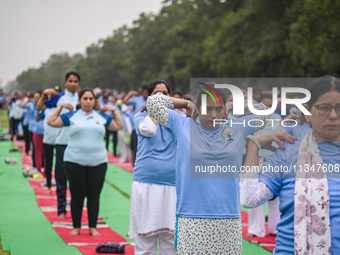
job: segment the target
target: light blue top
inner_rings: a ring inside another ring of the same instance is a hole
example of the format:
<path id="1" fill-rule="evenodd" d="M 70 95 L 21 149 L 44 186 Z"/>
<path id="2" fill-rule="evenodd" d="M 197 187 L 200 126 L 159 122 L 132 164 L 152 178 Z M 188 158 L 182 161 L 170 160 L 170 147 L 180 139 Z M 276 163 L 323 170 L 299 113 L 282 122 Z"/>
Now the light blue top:
<path id="1" fill-rule="evenodd" d="M 37 105 L 36 106 L 35 102 L 31 102 L 33 103 L 29 105 L 27 109 L 27 114 L 30 114 L 31 116 L 28 126 L 28 130 L 31 132 L 33 132 L 34 127 L 35 123 L 36 116 L 35 113 Z"/>
<path id="2" fill-rule="evenodd" d="M 25 107 L 24 109 L 24 113 L 23 126 L 29 126 L 30 121 L 33 119 L 34 119 L 34 102 L 30 101 L 31 102 L 27 102 Z"/>
<path id="3" fill-rule="evenodd" d="M 78 102 L 78 93 L 73 94 L 67 90 L 65 91 L 67 92 L 59 93 L 57 97 L 52 97 L 48 100 L 45 103 L 46 107 L 49 108 L 53 108 L 58 106 L 63 103 L 70 103 L 73 107 L 74 112 L 76 110 L 76 106 Z M 56 139 L 56 144 L 59 145 L 67 145 L 70 139 L 70 134 L 69 127 L 62 127 L 64 128 L 59 128 L 58 133 Z M 69 112 L 68 108 L 63 108 L 60 113 L 60 114 L 64 114 Z"/>
<path id="4" fill-rule="evenodd" d="M 178 109 L 181 116 L 187 117 L 186 114 L 181 110 L 183 109 Z"/>
<path id="5" fill-rule="evenodd" d="M 140 112 L 136 114 L 134 119 L 138 141 L 137 153 L 136 158 L 133 176 L 133 181 L 147 183 L 163 185 L 175 185 L 176 183 L 175 177 L 176 173 L 175 171 L 176 155 L 176 144 L 171 134 L 162 126 L 158 124 L 156 135 L 152 137 L 146 137 L 141 134 L 138 127 L 143 122 L 147 115 L 147 112 Z"/>
<path id="6" fill-rule="evenodd" d="M 32 130 L 32 132 L 38 134 L 43 135 L 44 133 L 44 126 L 43 121 L 41 118 L 40 121 L 37 121 L 36 118 L 37 110 L 35 110 L 34 115 Z M 39 113 L 39 114 L 42 118 L 41 113 Z"/>
<path id="7" fill-rule="evenodd" d="M 137 97 L 132 97 L 128 100 L 135 106 L 135 113 L 136 113 L 140 112 L 145 105 L 146 105 L 147 101 L 147 99 L 146 99 L 142 96 L 135 96 Z"/>
<path id="8" fill-rule="evenodd" d="M 134 121 L 135 112 L 133 112 L 129 110 L 125 112 L 125 114 L 130 120 L 132 130 L 135 130 L 135 126 Z"/>
<path id="9" fill-rule="evenodd" d="M 43 142 L 44 144 L 55 145 L 56 138 L 59 130 L 59 128 L 56 128 L 51 126 L 47 124 L 47 122 L 49 118 L 52 113 L 56 108 L 46 108 L 43 112 L 41 119 L 43 119 L 44 133 Z"/>
<path id="10" fill-rule="evenodd" d="M 109 101 L 106 103 L 102 102 L 104 101 L 99 101 L 100 105 L 100 108 L 102 108 L 107 105 L 110 106 L 115 106 L 115 104 L 114 104 Z M 113 117 L 113 113 L 112 111 L 108 111 L 104 113 L 107 115 Z"/>
<path id="11" fill-rule="evenodd" d="M 122 130 L 126 130 L 126 125 L 125 118 L 124 118 L 122 113 L 120 109 L 117 107 L 116 106 L 116 105 L 109 101 L 105 104 L 103 101 L 99 101 L 100 105 L 100 108 L 103 108 L 105 105 L 114 106 L 116 107 L 116 112 L 117 110 L 121 117 L 122 118 L 123 126 Z M 113 118 L 114 120 L 114 116 L 112 111 L 108 111 L 106 112 L 105 113 L 105 114 Z"/>
<path id="12" fill-rule="evenodd" d="M 98 111 L 93 110 L 93 112 L 89 115 L 81 109 L 74 112 L 60 115 L 65 127 L 70 127 L 70 140 L 66 148 L 64 156 L 64 163 L 65 161 L 76 163 L 81 165 L 94 166 L 107 162 L 107 152 L 104 139 L 106 128 L 110 125 L 112 118 Z"/>
<path id="13" fill-rule="evenodd" d="M 145 105 L 146 105 L 147 101 L 143 96 L 134 96 L 136 97 L 131 97 L 129 100 L 134 107 L 134 111 L 128 111 L 124 114 L 129 117 L 131 122 L 132 130 L 135 130 L 134 119 L 135 114 L 139 113 Z"/>
<path id="14" fill-rule="evenodd" d="M 267 133 L 272 132 L 273 128 L 277 122 L 272 120 L 276 119 L 280 120 L 281 122 L 282 118 L 279 114 L 273 113 L 271 116 L 271 120 L 267 122 L 266 126 L 261 130 L 255 133 L 255 135 L 259 135 Z M 262 158 L 269 158 L 273 153 L 273 151 L 265 149 L 260 149 L 259 152 L 259 157 Z M 273 141 L 272 146 L 277 147 L 279 146 L 274 142 Z"/>
<path id="15" fill-rule="evenodd" d="M 17 119 L 21 119 L 23 114 L 23 110 L 19 104 L 19 101 L 17 99 L 13 99 L 10 106 L 10 110 L 9 117 L 12 118 Z"/>
<path id="16" fill-rule="evenodd" d="M 175 137 L 177 146 L 176 175 L 176 187 L 177 197 L 176 214 L 182 217 L 205 218 L 241 218 L 240 201 L 239 172 L 223 174 L 198 173 L 197 176 L 195 172 L 196 167 L 203 166 L 234 166 L 239 170 L 242 164 L 243 150 L 243 145 L 247 136 L 254 133 L 255 128 L 246 126 L 236 125 L 230 126 L 229 123 L 221 125 L 215 129 L 205 129 L 200 124 L 196 124 L 192 119 L 181 116 L 172 110 L 168 110 L 169 114 L 168 127 L 169 132 Z M 255 119 L 255 115 L 247 115 L 238 119 L 239 122 Z M 225 132 L 228 128 L 230 132 Z M 224 176 L 227 178 L 220 178 Z"/>
<path id="17" fill-rule="evenodd" d="M 273 254 L 282 255 L 294 255 L 294 200 L 295 178 L 295 172 L 281 173 L 266 173 L 260 174 L 260 181 L 264 182 L 271 190 L 274 194 L 280 198 L 280 204 L 279 208 L 281 213 L 281 219 L 277 226 L 278 232 L 276 239 L 276 246 Z M 338 177 L 336 178 L 328 179 L 330 202 L 330 214 L 331 236 L 332 254 L 335 255 L 339 253 L 340 249 L 340 233 L 339 229 L 340 223 L 340 184 L 339 173 L 333 173 L 334 174 L 328 173 L 326 177 Z M 285 151 L 277 149 L 273 156 L 266 162 L 266 165 L 287 166 L 298 164 L 297 163 L 298 152 L 301 140 L 297 140 L 294 144 L 284 143 Z M 340 148 L 330 144 L 318 142 L 319 147 L 324 164 L 336 164 L 340 165 Z M 335 143 L 340 146 L 340 142 Z"/>
<path id="18" fill-rule="evenodd" d="M 99 101 L 100 105 L 104 104 L 103 101 L 103 95 L 100 95 L 98 98 L 98 103 Z M 101 107 L 102 107 L 102 106 L 101 105 Z"/>
<path id="19" fill-rule="evenodd" d="M 295 122 L 291 122 L 288 124 L 285 125 L 292 125 L 291 127 L 287 127 L 285 128 L 287 132 L 288 133 L 293 136 L 299 138 L 297 139 L 302 139 L 311 129 L 311 128 L 310 124 L 306 122 L 303 124 L 300 123 L 300 120 L 296 119 L 298 120 L 296 120 L 298 124 L 294 127 L 293 125 L 295 125 Z"/>
<path id="20" fill-rule="evenodd" d="M 116 109 L 119 113 L 121 117 L 123 123 L 123 127 L 122 130 L 127 130 L 127 125 L 124 114 L 122 113 L 120 108 L 117 107 Z"/>

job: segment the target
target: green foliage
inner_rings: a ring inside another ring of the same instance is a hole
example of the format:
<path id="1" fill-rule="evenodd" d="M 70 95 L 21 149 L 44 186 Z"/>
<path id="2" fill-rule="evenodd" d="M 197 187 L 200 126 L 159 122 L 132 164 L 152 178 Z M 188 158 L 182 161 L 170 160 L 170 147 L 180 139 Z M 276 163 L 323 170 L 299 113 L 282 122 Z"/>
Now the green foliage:
<path id="1" fill-rule="evenodd" d="M 70 57 L 67 53 L 62 53 L 60 54 L 55 54 L 51 55 L 47 62 L 42 63 L 40 68 L 31 68 L 17 76 L 16 80 L 18 84 L 16 85 L 17 89 L 27 91 L 34 91 L 41 90 L 52 87 L 59 86 L 64 83 L 64 78 L 65 74 L 71 66 L 75 65 L 82 57 L 79 53 L 75 55 Z"/>
<path id="2" fill-rule="evenodd" d="M 170 0 L 164 0 L 162 10 L 157 14 L 142 13 L 131 28 L 124 26 L 114 31 L 113 35 L 88 47 L 84 56 L 79 54 L 71 56 L 65 53 L 52 55 L 41 67 L 26 70 L 17 77 L 17 89 L 28 90 L 36 90 L 62 84 L 65 72 L 75 70 L 81 74 L 81 87 L 90 87 L 115 88 L 121 91 L 138 88 L 156 78 L 166 79 L 172 88 L 188 92 L 190 78 L 205 77 L 314 77 L 326 74 L 340 74 L 340 24 L 337 19 L 340 0 Z"/>

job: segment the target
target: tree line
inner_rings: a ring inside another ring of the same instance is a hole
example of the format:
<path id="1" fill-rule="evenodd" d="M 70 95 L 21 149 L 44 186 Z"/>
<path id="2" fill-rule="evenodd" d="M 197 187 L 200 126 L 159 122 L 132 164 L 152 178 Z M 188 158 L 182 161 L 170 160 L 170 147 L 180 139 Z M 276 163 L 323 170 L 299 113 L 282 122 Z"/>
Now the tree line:
<path id="1" fill-rule="evenodd" d="M 10 85 L 13 89 L 28 90 L 37 90 L 63 84 L 65 71 L 75 70 L 81 74 L 81 87 L 117 88 L 120 92 L 135 89 L 155 78 L 166 79 L 172 88 L 188 93 L 190 78 L 209 77 L 317 77 L 327 74 L 336 75 L 340 73 L 340 23 L 338 19 L 340 0 L 183 0 L 164 0 L 162 10 L 156 14 L 142 13 L 133 23 L 132 27 L 123 26 L 114 31 L 112 35 L 87 47 L 85 53 L 71 56 L 66 53 L 54 54 L 38 68 L 33 68 L 23 71 Z"/>

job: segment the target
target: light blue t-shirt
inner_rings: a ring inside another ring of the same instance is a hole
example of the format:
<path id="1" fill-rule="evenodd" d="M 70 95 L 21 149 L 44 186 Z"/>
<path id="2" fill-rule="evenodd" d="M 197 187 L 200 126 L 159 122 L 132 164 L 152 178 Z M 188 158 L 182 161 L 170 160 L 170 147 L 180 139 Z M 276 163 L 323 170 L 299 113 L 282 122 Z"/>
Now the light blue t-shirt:
<path id="1" fill-rule="evenodd" d="M 169 114 L 169 119 L 167 128 L 176 140 L 177 148 L 176 171 L 176 187 L 177 197 L 176 214 L 181 217 L 198 218 L 241 218 L 240 202 L 239 171 L 242 163 L 243 151 L 244 142 L 247 136 L 254 133 L 255 127 L 236 125 L 230 126 L 229 123 L 220 125 L 217 129 L 205 129 L 200 124 L 196 124 L 192 119 L 181 116 L 172 110 L 168 110 Z M 230 165 L 235 167 L 236 172 L 227 174 L 225 178 L 219 178 L 221 175 L 205 173 L 199 173 L 200 178 L 192 178 L 191 173 L 197 168 L 204 165 L 219 166 L 221 167 Z M 248 122 L 248 120 L 255 119 L 255 115 L 248 115 L 237 119 L 238 124 L 243 121 Z"/>
<path id="2" fill-rule="evenodd" d="M 140 112 L 145 105 L 146 105 L 147 101 L 147 99 L 146 99 L 142 96 L 137 96 L 135 97 L 131 97 L 129 100 L 135 107 L 134 106 L 135 110 L 134 112 L 136 113 Z"/>
<path id="3" fill-rule="evenodd" d="M 28 124 L 28 130 L 31 132 L 33 132 L 34 127 L 35 123 L 36 115 L 35 115 L 37 104 L 36 106 L 35 102 L 31 102 L 33 103 L 31 104 L 27 107 L 27 114 L 30 114 L 31 116 L 30 120 Z"/>
<path id="4" fill-rule="evenodd" d="M 114 104 L 109 101 L 106 103 L 105 104 L 102 100 L 100 101 L 98 100 L 100 104 L 100 108 L 102 108 L 107 105 L 110 106 L 115 106 L 115 104 Z M 106 112 L 105 113 L 105 114 L 111 117 L 113 117 L 113 113 L 112 111 L 108 111 Z"/>
<path id="5" fill-rule="evenodd" d="M 60 93 L 59 93 L 57 97 L 52 97 L 44 103 L 47 108 L 53 108 L 58 106 L 63 103 L 70 103 L 73 107 L 74 112 L 76 110 L 76 106 L 78 102 L 78 93 L 73 94 L 67 90 L 66 92 Z M 58 132 L 56 140 L 56 144 L 59 145 L 67 145 L 70 139 L 70 134 L 69 127 L 58 128 Z M 62 108 L 60 115 L 63 114 L 67 113 L 70 111 L 66 108 Z"/>
<path id="6" fill-rule="evenodd" d="M 300 139 L 304 138 L 304 137 L 311 129 L 311 128 L 310 124 L 306 122 L 303 124 L 300 123 L 300 120 L 296 119 L 298 120 L 296 120 L 298 124 L 294 127 L 293 125 L 295 125 L 295 122 L 290 122 L 289 124 L 293 126 L 289 127 L 285 127 L 286 131 L 291 135 Z"/>
<path id="7" fill-rule="evenodd" d="M 106 128 L 110 125 L 112 118 L 98 111 L 93 110 L 93 112 L 89 115 L 81 109 L 74 112 L 60 115 L 65 127 L 70 127 L 70 140 L 66 148 L 64 156 L 64 163 L 65 161 L 76 163 L 81 165 L 94 166 L 104 163 L 108 161 L 106 148 L 104 139 Z"/>
<path id="8" fill-rule="evenodd" d="M 43 119 L 44 133 L 43 142 L 44 144 L 55 145 L 55 143 L 59 128 L 56 128 L 51 126 L 47 124 L 47 122 L 49 118 L 52 113 L 56 108 L 55 107 L 53 108 L 46 108 L 43 112 L 41 119 Z"/>
<path id="9" fill-rule="evenodd" d="M 116 112 L 117 110 L 122 119 L 123 125 L 123 126 L 122 130 L 126 130 L 126 125 L 125 118 L 124 118 L 122 113 L 121 111 L 116 105 L 109 101 L 105 104 L 103 101 L 99 101 L 101 109 L 102 108 L 106 105 L 113 106 L 117 107 L 116 108 Z M 112 111 L 107 111 L 109 112 L 105 112 L 105 114 L 113 118 L 114 120 L 114 116 Z"/>
<path id="10" fill-rule="evenodd" d="M 129 110 L 125 112 L 125 115 L 129 118 L 131 125 L 132 130 L 135 130 L 135 126 L 134 121 L 135 112 L 133 112 Z"/>
<path id="11" fill-rule="evenodd" d="M 32 132 L 38 134 L 43 135 L 44 133 L 44 128 L 43 119 L 39 118 L 41 119 L 38 121 L 36 119 L 37 110 L 34 111 L 34 116 L 33 123 Z M 39 115 L 41 117 L 42 117 L 40 112 Z"/>
<path id="12" fill-rule="evenodd" d="M 131 122 L 132 130 L 135 130 L 134 120 L 134 116 L 142 110 L 142 109 L 146 104 L 147 100 L 142 96 L 138 96 L 134 97 L 131 97 L 129 100 L 134 107 L 134 111 L 128 111 L 124 114 L 129 117 Z"/>
<path id="13" fill-rule="evenodd" d="M 271 116 L 271 120 L 269 120 L 264 128 L 264 129 L 261 130 L 255 133 L 255 135 L 259 135 L 271 132 L 273 131 L 273 126 L 275 126 L 275 122 L 272 120 L 277 119 L 281 121 L 281 116 L 275 113 L 274 112 Z M 259 152 L 259 157 L 262 158 L 269 158 L 273 153 L 273 151 L 265 149 L 260 149 Z M 278 147 L 276 143 L 274 142 L 273 141 L 272 146 L 277 147 Z"/>
<path id="14" fill-rule="evenodd" d="M 281 255 L 294 255 L 294 201 L 295 179 L 295 173 L 293 171 L 288 173 L 268 173 L 268 172 L 260 174 L 260 181 L 264 182 L 271 190 L 274 194 L 280 198 L 280 204 L 279 208 L 281 213 L 281 219 L 277 226 L 278 232 L 276 238 L 276 244 L 274 254 Z M 329 190 L 330 202 L 330 214 L 331 236 L 332 254 L 335 255 L 339 253 L 340 247 L 340 233 L 339 229 L 340 223 L 340 173 L 333 173 L 334 174 L 327 173 Z M 297 161 L 298 153 L 301 140 L 297 140 L 294 144 L 284 143 L 285 151 L 277 149 L 273 156 L 266 162 L 266 166 L 270 165 L 285 166 L 296 165 Z M 340 148 L 332 144 L 318 142 L 318 144 L 324 164 L 336 164 L 340 165 Z M 340 142 L 339 141 L 336 145 L 340 146 Z M 337 177 L 332 179 L 329 177 Z"/>
<path id="15" fill-rule="evenodd" d="M 34 102 L 30 101 L 31 102 L 27 102 L 25 107 L 24 109 L 24 113 L 23 126 L 29 126 L 30 121 L 34 118 L 34 108 L 33 108 Z M 33 109 L 33 112 L 32 110 Z"/>
<path id="16" fill-rule="evenodd" d="M 20 119 L 22 118 L 23 114 L 23 110 L 20 105 L 18 100 L 14 98 L 11 103 L 10 108 L 9 118 Z"/>
<path id="17" fill-rule="evenodd" d="M 143 122 L 147 115 L 147 112 L 140 112 L 135 115 L 134 122 L 136 127 L 136 131 L 138 139 L 138 143 L 137 152 L 133 176 L 133 181 L 147 183 L 163 185 L 176 185 L 175 175 L 176 176 L 175 164 L 176 162 L 176 145 L 173 137 L 164 127 L 158 124 L 156 135 L 152 137 L 146 137 L 141 134 L 138 127 Z"/>

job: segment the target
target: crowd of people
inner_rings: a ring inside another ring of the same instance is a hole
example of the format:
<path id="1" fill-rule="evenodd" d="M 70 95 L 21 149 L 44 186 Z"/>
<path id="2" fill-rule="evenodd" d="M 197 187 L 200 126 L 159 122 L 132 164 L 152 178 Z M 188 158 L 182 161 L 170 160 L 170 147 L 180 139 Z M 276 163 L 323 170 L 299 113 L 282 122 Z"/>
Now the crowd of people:
<path id="1" fill-rule="evenodd" d="M 222 89 L 214 88 L 214 83 L 208 83 L 193 96 L 171 91 L 167 81 L 157 79 L 135 91 L 119 93 L 112 89 L 83 89 L 79 91 L 80 75 L 74 71 L 66 74 L 64 92 L 58 87 L 27 94 L 15 93 L 10 97 L 0 97 L 9 107 L 10 130 L 12 139 L 21 129 L 26 146 L 26 153 L 32 152 L 34 167 L 45 175 L 47 187 L 47 193 L 51 192 L 54 147 L 56 151 L 55 174 L 58 202 L 58 215 L 60 219 L 66 218 L 66 189 L 68 180 L 71 193 L 71 211 L 74 228 L 70 234 L 79 236 L 83 201 L 87 197 L 90 236 L 99 236 L 96 226 L 99 207 L 99 198 L 105 177 L 107 165 L 107 151 L 111 134 L 114 154 L 122 162 L 131 162 L 134 168 L 130 202 L 130 222 L 129 237 L 135 240 L 135 254 L 157 254 L 157 241 L 160 254 L 242 254 L 241 204 L 249 209 L 248 236 L 265 237 L 265 216 L 263 204 L 269 200 L 268 227 L 269 233 L 276 236 L 275 254 L 335 254 L 340 248 L 340 234 L 336 227 L 340 221 L 338 187 L 340 180 L 336 178 L 340 162 L 340 80 L 330 76 L 321 77 L 309 86 L 311 97 L 305 106 L 313 115 L 304 115 L 295 105 L 288 105 L 284 116 L 279 105 L 273 114 L 261 115 L 251 114 L 246 103 L 244 116 L 233 114 L 233 94 Z M 252 102 L 256 110 L 268 110 L 273 104 L 272 93 L 254 87 Z M 311 169 L 319 165 L 332 166 L 332 171 L 326 172 L 303 171 L 271 172 L 262 169 L 271 167 L 303 166 Z M 244 172 L 230 172 L 227 178 L 221 178 L 220 173 L 203 171 L 204 167 L 218 165 L 259 170 Z M 216 124 L 215 119 L 225 119 L 254 124 L 242 127 L 228 123 Z M 273 120 L 294 119 L 283 126 L 278 122 L 273 126 Z M 202 169 L 202 176 L 194 175 L 197 168 Z"/>

